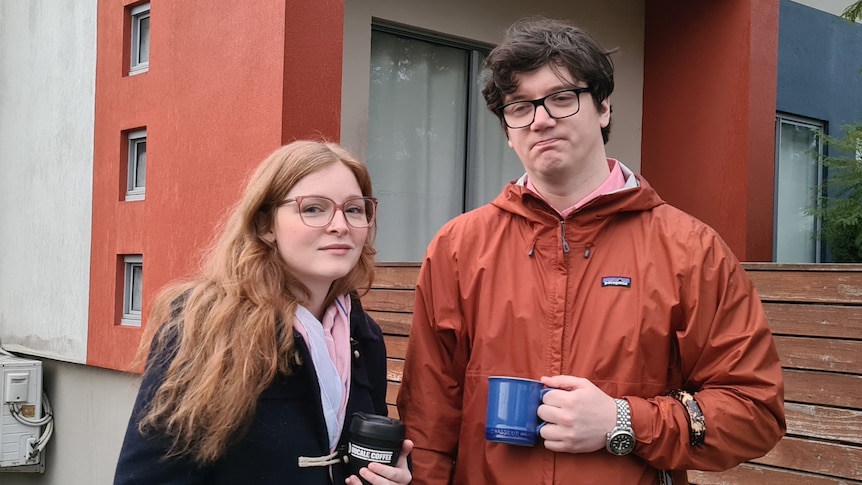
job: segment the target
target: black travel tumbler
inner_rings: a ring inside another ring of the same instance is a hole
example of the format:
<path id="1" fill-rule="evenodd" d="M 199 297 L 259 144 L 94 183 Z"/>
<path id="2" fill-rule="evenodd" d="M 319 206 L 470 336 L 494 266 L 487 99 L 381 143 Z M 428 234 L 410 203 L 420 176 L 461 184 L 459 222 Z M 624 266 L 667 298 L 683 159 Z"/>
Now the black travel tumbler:
<path id="1" fill-rule="evenodd" d="M 347 465 L 348 475 L 353 474 L 360 478 L 365 485 L 369 483 L 359 475 L 360 468 L 365 467 L 372 462 L 378 462 L 393 466 L 395 465 L 399 457 L 405 435 L 405 427 L 401 421 L 384 416 L 355 412 L 349 430 L 349 437 L 347 455 Z"/>

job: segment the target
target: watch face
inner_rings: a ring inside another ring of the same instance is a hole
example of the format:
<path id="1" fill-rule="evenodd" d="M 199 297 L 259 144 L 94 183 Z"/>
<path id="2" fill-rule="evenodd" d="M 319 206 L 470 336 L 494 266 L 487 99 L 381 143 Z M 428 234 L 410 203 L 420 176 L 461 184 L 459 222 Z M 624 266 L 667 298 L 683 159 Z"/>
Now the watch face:
<path id="1" fill-rule="evenodd" d="M 624 455 L 629 453 L 635 448 L 635 441 L 633 436 L 624 432 L 616 432 L 611 438 L 609 442 L 609 447 L 611 452 L 618 455 Z"/>

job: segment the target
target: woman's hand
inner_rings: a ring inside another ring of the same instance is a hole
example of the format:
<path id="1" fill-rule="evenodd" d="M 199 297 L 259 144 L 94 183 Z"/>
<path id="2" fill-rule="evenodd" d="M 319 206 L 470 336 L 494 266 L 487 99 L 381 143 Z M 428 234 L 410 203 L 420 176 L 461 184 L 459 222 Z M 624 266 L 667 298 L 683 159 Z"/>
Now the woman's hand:
<path id="1" fill-rule="evenodd" d="M 364 467 L 359 470 L 360 475 L 368 482 L 375 485 L 409 484 L 413 478 L 407 464 L 407 457 L 412 450 L 414 445 L 410 439 L 403 440 L 402 450 L 399 459 L 394 467 L 375 462 L 370 463 L 368 467 Z M 345 480 L 346 485 L 362 485 L 361 481 L 356 475 L 352 475 Z"/>

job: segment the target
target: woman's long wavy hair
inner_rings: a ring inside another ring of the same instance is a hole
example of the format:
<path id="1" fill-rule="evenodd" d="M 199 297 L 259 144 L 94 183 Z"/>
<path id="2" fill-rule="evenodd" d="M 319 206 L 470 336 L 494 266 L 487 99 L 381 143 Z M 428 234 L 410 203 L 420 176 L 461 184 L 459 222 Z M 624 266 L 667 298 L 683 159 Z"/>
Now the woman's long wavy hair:
<path id="1" fill-rule="evenodd" d="M 293 324 L 296 305 L 308 299 L 309 291 L 291 272 L 281 258 L 274 242 L 268 242 L 262 237 L 273 225 L 277 202 L 285 198 L 290 189 L 304 177 L 335 163 L 343 163 L 355 174 L 363 196 L 372 196 L 371 180 L 366 167 L 338 144 L 312 141 L 296 141 L 278 149 L 262 162 L 250 179 L 244 194 L 225 224 L 221 235 L 208 250 L 200 276 L 192 281 L 174 283 L 163 290 L 156 299 L 137 358 L 138 365 L 150 355 L 168 359 L 176 352 L 164 379 L 139 422 L 139 431 L 165 436 L 173 442 L 167 456 L 186 456 L 201 464 L 210 463 L 222 456 L 229 444 L 242 435 L 252 418 L 260 395 L 279 374 L 289 375 L 295 358 Z M 357 289 L 362 295 L 372 284 L 376 227 L 372 225 L 356 266 L 345 276 L 333 282 L 323 308 L 334 302 L 337 296 Z M 147 362 L 148 369 L 156 362 Z"/>

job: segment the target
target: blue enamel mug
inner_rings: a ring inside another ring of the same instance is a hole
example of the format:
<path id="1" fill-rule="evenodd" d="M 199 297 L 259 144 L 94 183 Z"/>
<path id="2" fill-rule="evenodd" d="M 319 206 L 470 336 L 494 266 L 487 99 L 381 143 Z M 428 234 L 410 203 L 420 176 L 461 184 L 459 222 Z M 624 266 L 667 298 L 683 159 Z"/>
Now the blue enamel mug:
<path id="1" fill-rule="evenodd" d="M 552 389 L 544 388 L 540 381 L 522 378 L 498 376 L 490 376 L 485 431 L 486 440 L 496 442 L 522 446 L 535 446 L 539 437 L 539 429 L 546 423 L 541 422 L 537 415 L 537 411 L 545 393 Z"/>

